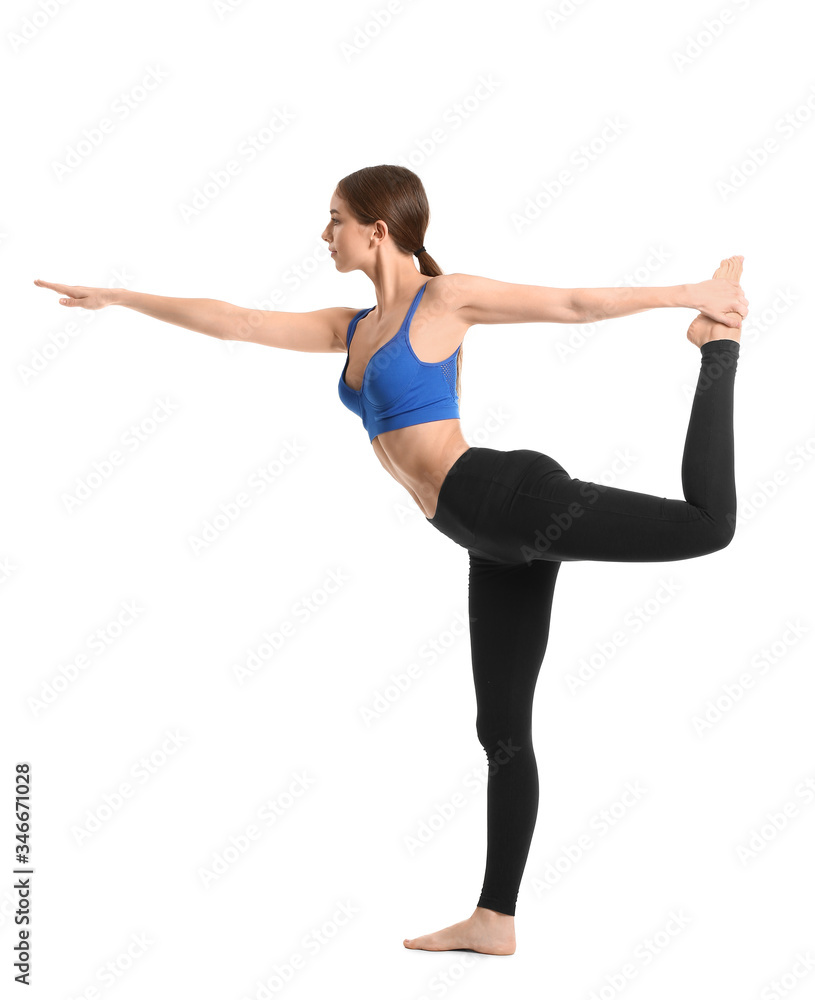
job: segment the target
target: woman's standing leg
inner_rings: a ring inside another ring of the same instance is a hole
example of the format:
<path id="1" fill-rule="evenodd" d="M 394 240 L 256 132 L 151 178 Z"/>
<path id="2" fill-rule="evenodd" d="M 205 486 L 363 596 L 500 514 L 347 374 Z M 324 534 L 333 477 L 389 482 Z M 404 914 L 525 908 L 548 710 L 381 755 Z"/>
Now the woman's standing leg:
<path id="1" fill-rule="evenodd" d="M 555 584 L 561 563 L 539 560 L 530 564 L 501 564 L 470 554 L 469 597 L 471 652 L 477 703 L 476 730 L 489 764 L 487 794 L 487 853 L 485 875 L 477 906 L 514 916 L 517 897 L 537 817 L 539 788 L 537 767 L 532 738 L 532 712 L 535 687 L 547 644 Z"/>
<path id="2" fill-rule="evenodd" d="M 534 691 L 547 644 L 554 591 L 560 563 L 540 560 L 530 564 L 506 564 L 483 558 L 470 551 L 469 600 L 471 651 L 477 703 L 476 729 L 489 763 L 487 791 L 487 854 L 485 874 L 480 897 L 472 917 L 432 934 L 403 941 L 407 948 L 430 950 L 465 948 L 496 955 L 509 955 L 515 952 L 514 912 L 518 891 L 530 847 L 538 809 L 538 774 L 532 739 L 531 722 Z"/>

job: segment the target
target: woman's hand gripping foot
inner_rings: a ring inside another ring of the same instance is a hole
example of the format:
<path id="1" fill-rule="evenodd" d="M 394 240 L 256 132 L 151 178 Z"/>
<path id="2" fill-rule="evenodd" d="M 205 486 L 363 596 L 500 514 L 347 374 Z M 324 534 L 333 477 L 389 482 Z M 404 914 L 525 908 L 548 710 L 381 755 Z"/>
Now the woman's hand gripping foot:
<path id="1" fill-rule="evenodd" d="M 738 321 L 738 325 L 733 327 L 718 323 L 709 317 L 700 313 L 692 322 L 687 332 L 687 336 L 691 343 L 700 348 L 711 340 L 726 339 L 740 342 L 741 322 L 747 313 L 746 308 L 749 302 L 743 298 L 743 313 L 727 311 L 726 315 L 735 317 Z M 743 256 L 734 256 L 721 261 L 720 267 L 715 271 L 712 281 L 727 282 L 731 289 L 734 282 L 738 284 L 742 275 Z"/>

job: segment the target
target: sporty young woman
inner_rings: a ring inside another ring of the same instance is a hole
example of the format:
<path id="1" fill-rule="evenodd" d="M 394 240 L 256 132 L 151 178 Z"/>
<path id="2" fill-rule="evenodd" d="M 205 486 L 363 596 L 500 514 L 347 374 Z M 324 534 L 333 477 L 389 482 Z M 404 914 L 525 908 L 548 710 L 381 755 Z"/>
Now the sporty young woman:
<path id="1" fill-rule="evenodd" d="M 248 309 L 218 300 L 172 298 L 119 289 L 102 289 L 35 281 L 61 294 L 62 305 L 96 309 L 113 303 L 209 336 L 307 352 L 335 352 L 347 355 L 337 386 L 342 403 L 360 417 L 380 464 L 406 489 L 431 525 L 468 551 L 470 640 L 477 705 L 476 731 L 488 759 L 486 868 L 479 900 L 471 917 L 442 930 L 402 942 L 408 948 L 438 951 L 458 948 L 505 956 L 515 952 L 514 913 L 537 815 L 539 786 L 531 729 L 534 689 L 546 648 L 555 582 L 561 562 L 583 560 L 642 562 L 692 559 L 727 547 L 735 531 L 733 396 L 742 322 L 749 306 L 740 285 L 743 257 L 726 258 L 709 281 L 674 286 L 571 289 L 509 283 L 461 273 L 443 274 L 423 245 L 430 213 L 420 177 L 404 167 L 380 164 L 344 176 L 331 197 L 328 223 L 322 234 L 338 272 L 363 271 L 373 283 L 376 305 L 363 309 L 340 307 L 293 313 Z M 468 445 L 460 429 L 459 402 L 463 338 L 474 324 L 588 323 L 663 307 L 687 307 L 699 311 L 686 336 L 700 352 L 700 368 L 682 456 L 683 501 L 573 479 L 554 457 L 527 448 L 507 451 Z"/>

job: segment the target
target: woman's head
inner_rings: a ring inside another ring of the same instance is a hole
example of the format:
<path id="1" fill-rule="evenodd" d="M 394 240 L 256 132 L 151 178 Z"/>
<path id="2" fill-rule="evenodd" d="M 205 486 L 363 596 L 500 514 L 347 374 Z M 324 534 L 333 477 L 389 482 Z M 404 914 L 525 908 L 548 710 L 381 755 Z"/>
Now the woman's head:
<path id="1" fill-rule="evenodd" d="M 400 166 L 388 164 L 362 168 L 342 178 L 337 185 L 332 202 L 331 220 L 322 235 L 337 252 L 334 257 L 338 270 L 352 270 L 360 256 L 371 248 L 373 234 L 379 247 L 387 247 L 388 251 L 409 258 L 423 245 L 430 214 L 426 193 L 421 180 L 413 171 Z M 443 273 L 426 250 L 417 259 L 421 273 L 431 277 Z"/>
<path id="2" fill-rule="evenodd" d="M 330 221 L 322 235 L 328 242 L 338 271 L 357 270 L 361 260 L 375 248 L 380 252 L 391 253 L 409 260 L 417 250 L 423 246 L 430 215 L 428 200 L 421 179 L 412 170 L 396 165 L 387 164 L 362 168 L 343 177 L 337 185 L 330 207 Z M 417 257 L 420 273 L 429 277 L 444 274 L 430 254 L 424 251 Z M 463 348 L 457 359 L 457 388 L 459 392 Z"/>

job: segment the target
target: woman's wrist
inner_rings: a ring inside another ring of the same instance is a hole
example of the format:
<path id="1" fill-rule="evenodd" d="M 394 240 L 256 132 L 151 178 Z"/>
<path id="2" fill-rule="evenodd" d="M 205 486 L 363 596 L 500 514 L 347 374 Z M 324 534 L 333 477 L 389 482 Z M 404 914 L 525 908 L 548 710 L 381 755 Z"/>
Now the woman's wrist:
<path id="1" fill-rule="evenodd" d="M 686 283 L 676 286 L 672 286 L 671 290 L 675 292 L 675 301 L 671 303 L 672 306 L 679 307 L 696 308 L 694 304 L 693 283 Z"/>

